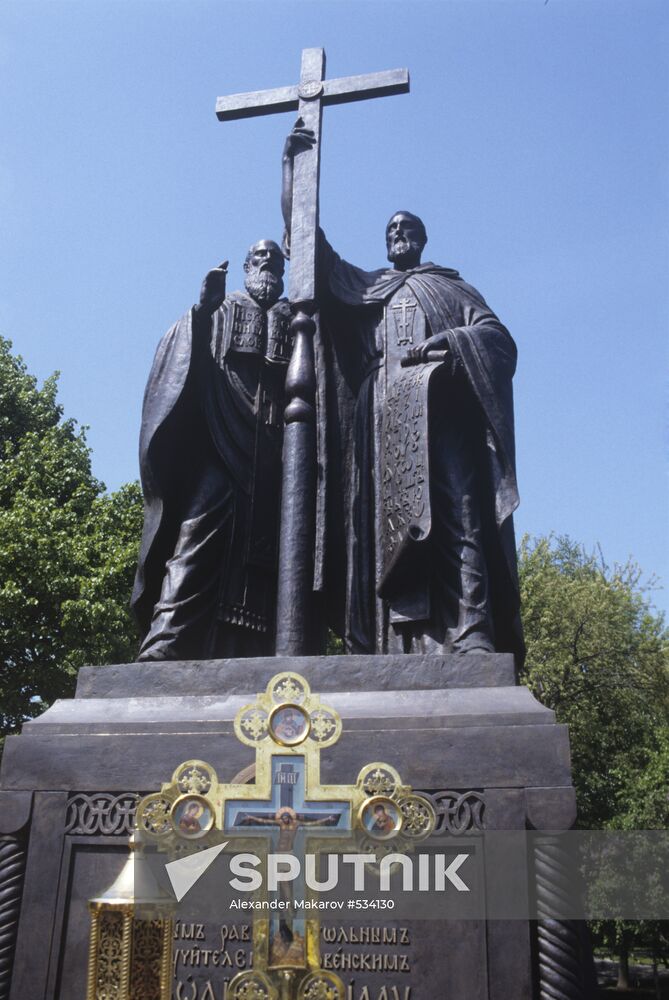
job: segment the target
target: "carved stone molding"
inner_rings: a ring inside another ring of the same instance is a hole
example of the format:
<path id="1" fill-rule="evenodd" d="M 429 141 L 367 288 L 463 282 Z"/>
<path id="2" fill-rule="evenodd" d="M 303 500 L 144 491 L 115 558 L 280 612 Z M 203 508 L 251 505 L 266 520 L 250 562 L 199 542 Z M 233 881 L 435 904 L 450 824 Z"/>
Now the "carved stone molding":
<path id="1" fill-rule="evenodd" d="M 126 792 L 118 794 L 101 792 L 99 793 L 77 793 L 71 796 L 68 802 L 65 829 L 65 834 L 76 835 L 128 836 L 132 833 L 139 794 L 134 792 Z"/>
<path id="2" fill-rule="evenodd" d="M 483 793 L 475 790 L 443 790 L 428 794 L 423 792 L 419 793 L 430 798 L 437 814 L 437 824 L 434 832 L 434 836 L 445 835 L 460 835 L 471 830 L 483 830 L 485 826 L 485 801 Z"/>

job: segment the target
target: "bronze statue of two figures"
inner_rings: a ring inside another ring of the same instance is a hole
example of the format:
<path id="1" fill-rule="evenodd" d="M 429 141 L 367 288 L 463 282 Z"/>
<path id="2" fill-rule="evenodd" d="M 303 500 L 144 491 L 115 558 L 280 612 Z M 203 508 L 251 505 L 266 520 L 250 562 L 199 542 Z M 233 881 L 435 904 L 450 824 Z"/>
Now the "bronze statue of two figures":
<path id="1" fill-rule="evenodd" d="M 133 603 L 144 636 L 139 659 L 185 660 L 273 654 L 276 650 L 277 586 L 294 567 L 279 565 L 279 531 L 307 535 L 309 590 L 301 595 L 310 629 L 303 653 L 322 651 L 329 627 L 342 638 L 348 653 L 514 652 L 519 660 L 523 650 L 512 514 L 518 501 L 515 473 L 512 384 L 517 354 L 513 339 L 479 293 L 453 269 L 421 261 L 428 237 L 423 222 L 408 211 L 394 213 L 384 232 L 388 266 L 369 273 L 341 259 L 317 229 L 313 249 L 316 294 L 306 309 L 313 318 L 314 433 L 310 469 L 292 467 L 292 475 L 311 475 L 314 495 L 291 506 L 291 521 L 280 517 L 281 499 L 294 490 L 282 459 L 287 372 L 295 337 L 295 301 L 283 297 L 284 256 L 278 244 L 267 239 L 253 245 L 245 259 L 245 291 L 225 293 L 226 262 L 206 275 L 199 303 L 171 328 L 159 345 L 145 394 L 140 451 L 146 517 Z M 282 206 L 294 266 L 299 191 L 295 184 L 301 157 L 311 156 L 320 137 L 302 113 L 284 148 Z"/>

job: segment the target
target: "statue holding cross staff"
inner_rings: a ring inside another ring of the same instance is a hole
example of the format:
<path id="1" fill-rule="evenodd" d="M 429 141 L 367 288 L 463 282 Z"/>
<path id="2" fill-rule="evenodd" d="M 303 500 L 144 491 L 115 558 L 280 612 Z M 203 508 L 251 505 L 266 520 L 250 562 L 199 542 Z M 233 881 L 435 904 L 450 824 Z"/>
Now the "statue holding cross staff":
<path id="1" fill-rule="evenodd" d="M 317 247 L 317 296 L 319 307 L 318 391 L 326 430 L 318 464 L 325 470 L 326 529 L 344 545 L 326 544 L 323 583 L 329 609 L 336 610 L 343 590 L 342 632 L 348 653 L 382 653 L 513 652 L 520 663 L 524 654 L 512 513 L 517 505 L 512 387 L 517 352 L 511 336 L 477 290 L 465 282 L 456 270 L 421 261 L 428 234 L 420 217 L 401 210 L 391 217 L 384 232 L 389 267 L 368 273 L 340 259 L 319 231 Z M 296 218 L 295 198 L 301 158 L 312 154 L 320 139 L 301 116 L 287 139 L 282 160 L 282 209 L 290 243 Z"/>
<path id="2" fill-rule="evenodd" d="M 325 512 L 321 504 L 317 514 L 317 420 L 325 420 L 325 413 L 317 413 L 313 339 L 316 327 L 313 317 L 318 305 L 317 282 L 317 258 L 320 155 L 320 136 L 323 106 L 401 93 L 409 89 L 408 71 L 400 70 L 325 81 L 325 55 L 322 49 L 303 49 L 300 82 L 294 87 L 218 99 L 216 112 L 220 121 L 297 109 L 300 124 L 314 139 L 295 164 L 290 181 L 290 265 L 289 298 L 294 316 L 292 324 L 295 346 L 286 381 L 287 404 L 284 437 L 276 651 L 278 655 L 318 652 L 314 624 L 318 620 L 312 598 L 319 574 L 315 559 L 317 532 L 323 535 Z"/>

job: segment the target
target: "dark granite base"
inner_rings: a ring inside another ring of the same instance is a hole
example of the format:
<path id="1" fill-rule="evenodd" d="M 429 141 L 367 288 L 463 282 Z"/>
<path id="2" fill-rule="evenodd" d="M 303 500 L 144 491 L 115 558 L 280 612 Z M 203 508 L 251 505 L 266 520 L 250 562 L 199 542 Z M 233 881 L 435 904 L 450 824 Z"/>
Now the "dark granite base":
<path id="1" fill-rule="evenodd" d="M 529 821 L 537 828 L 567 828 L 575 819 L 567 730 L 515 680 L 512 656 L 474 653 L 467 656 L 322 657 L 135 664 L 81 670 L 75 699 L 58 703 L 6 742 L 0 785 L 0 833 L 21 851 L 26 868 L 10 999 L 73 1000 L 84 997 L 88 930 L 87 898 L 105 888 L 123 864 L 136 795 L 157 789 L 181 761 L 196 757 L 207 761 L 228 781 L 254 761 L 254 753 L 235 739 L 232 722 L 239 707 L 253 700 L 274 674 L 287 669 L 299 671 L 343 718 L 343 733 L 337 745 L 322 754 L 322 779 L 329 783 L 350 783 L 366 762 L 386 760 L 416 789 L 477 793 L 483 799 L 487 829 L 523 829 Z M 464 1000 L 529 1000 L 536 993 L 530 926 L 519 921 L 412 926 L 407 954 L 412 971 L 369 975 L 364 970 L 342 972 L 352 1000 L 423 1000 L 454 995 Z M 227 972 L 182 967 L 183 996 L 195 1000 L 187 975 L 203 994 L 209 979 L 214 1000 L 222 1000 Z"/>
<path id="2" fill-rule="evenodd" d="M 273 674 L 288 670 L 299 672 L 316 692 L 356 691 L 417 690 L 511 686 L 517 681 L 513 654 L 469 653 L 471 654 L 425 655 L 369 655 L 253 658 L 230 660 L 162 662 L 146 662 L 103 667 L 84 667 L 79 671 L 76 697 L 150 697 L 188 695 L 234 695 L 262 689 Z"/>

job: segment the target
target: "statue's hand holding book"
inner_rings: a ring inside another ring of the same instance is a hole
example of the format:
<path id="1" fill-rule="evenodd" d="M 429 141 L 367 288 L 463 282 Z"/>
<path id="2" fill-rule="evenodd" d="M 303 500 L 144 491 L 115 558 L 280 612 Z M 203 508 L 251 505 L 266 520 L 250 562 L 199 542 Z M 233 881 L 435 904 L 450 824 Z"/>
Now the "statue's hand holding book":
<path id="1" fill-rule="evenodd" d="M 447 347 L 448 342 L 447 333 L 444 331 L 429 337 L 423 342 L 408 349 L 406 356 L 402 358 L 400 363 L 402 367 L 409 367 L 423 363 L 432 362 L 442 362 L 446 360 L 449 354 Z"/>

